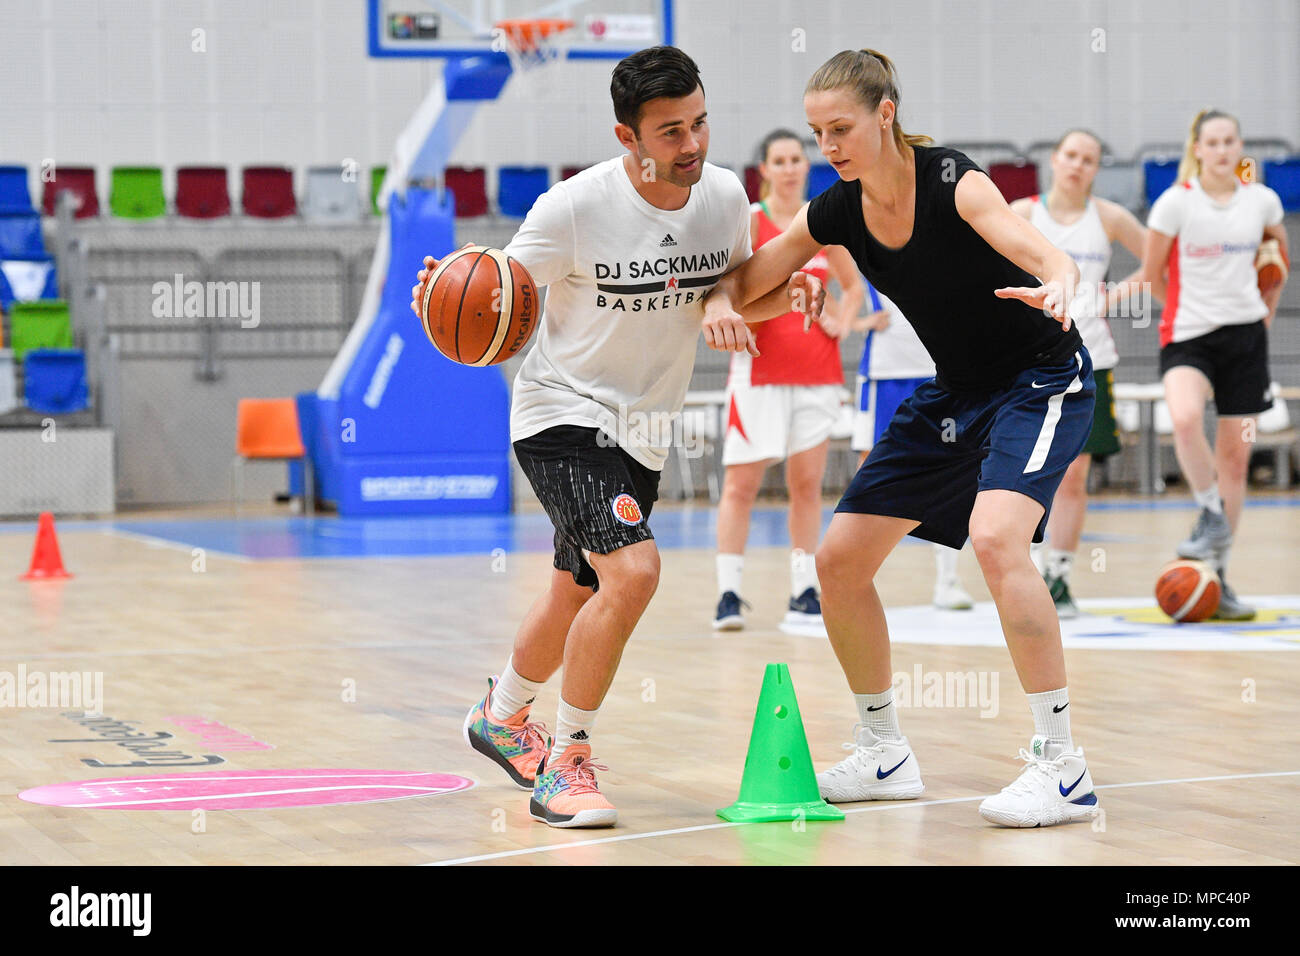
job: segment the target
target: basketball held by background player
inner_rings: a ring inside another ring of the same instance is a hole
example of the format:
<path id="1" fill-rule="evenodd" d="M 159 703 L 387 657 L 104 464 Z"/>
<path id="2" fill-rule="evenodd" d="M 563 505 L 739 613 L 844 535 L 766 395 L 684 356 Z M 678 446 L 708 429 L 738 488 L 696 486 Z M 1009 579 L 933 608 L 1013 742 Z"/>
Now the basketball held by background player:
<path id="1" fill-rule="evenodd" d="M 723 453 L 725 476 L 718 512 L 718 553 L 716 558 L 719 600 L 712 627 L 720 631 L 743 628 L 743 564 L 752 508 L 767 467 L 784 460 L 789 501 L 788 526 L 792 550 L 790 560 L 791 589 L 784 624 L 821 626 L 821 607 L 814 562 L 821 529 L 821 492 L 831 432 L 840 415 L 843 374 L 838 342 L 863 303 L 862 279 L 852 259 L 843 247 L 826 247 L 801 267 L 826 285 L 832 276 L 839 285 L 840 298 L 827 296 L 820 319 L 809 327 L 797 311 L 754 325 L 758 357 L 741 351 L 732 355 L 727 385 L 727 427 Z M 759 146 L 762 199 L 751 207 L 751 243 L 755 251 L 786 229 L 805 202 L 809 165 L 804 143 L 790 130 L 775 130 Z"/>
<path id="2" fill-rule="evenodd" d="M 1015 668 L 1029 699 L 1035 730 L 1018 780 L 980 805 L 982 816 L 1001 825 L 1031 827 L 1094 817 L 1099 809 L 1084 755 L 1073 743 L 1059 622 L 1048 588 L 1029 558 L 1030 541 L 1041 539 L 1052 495 L 1092 428 L 1092 363 L 1067 313 L 1080 274 L 1073 261 L 1009 208 L 992 181 L 964 155 L 904 133 L 898 118 L 899 86 L 892 62 L 874 50 L 842 51 L 821 66 L 806 85 L 804 103 L 809 125 L 840 180 L 803 208 L 787 230 L 720 282 L 706 300 L 705 338 L 713 347 L 744 348 L 719 333 L 735 326 L 734 307 L 769 292 L 821 245 L 844 244 L 867 279 L 896 302 L 933 357 L 938 373 L 905 401 L 844 494 L 817 554 L 825 624 L 861 718 L 853 755 L 817 778 L 824 797 L 838 801 L 911 798 L 924 791 L 915 755 L 899 729 L 887 622 L 875 578 L 883 562 L 906 534 L 959 548 L 969 535 L 998 612 Z"/>
<path id="3" fill-rule="evenodd" d="M 1053 500 L 1047 531 L 1048 540 L 1035 548 L 1035 562 L 1046 579 L 1059 615 L 1064 618 L 1077 617 L 1078 610 L 1070 591 L 1070 577 L 1086 514 L 1088 476 L 1093 459 L 1101 460 L 1120 451 L 1120 440 L 1114 400 L 1114 370 L 1120 359 L 1107 319 L 1114 304 L 1140 291 L 1141 266 L 1106 291 L 1104 283 L 1112 257 L 1112 243 L 1119 242 L 1140 261 L 1147 232 L 1134 215 L 1118 204 L 1092 195 L 1092 186 L 1102 159 L 1102 143 L 1093 133 L 1074 128 L 1059 139 L 1050 157 L 1051 183 L 1048 194 L 1022 198 L 1011 203 L 1011 210 L 1026 219 L 1053 244 L 1070 255 L 1082 274 L 1071 313 L 1093 361 L 1096 392 L 1092 429 L 1081 453 L 1069 466 Z"/>
<path id="4" fill-rule="evenodd" d="M 1229 555 L 1244 503 L 1256 416 L 1272 407 L 1267 335 L 1282 293 L 1282 282 L 1261 296 L 1254 261 L 1262 239 L 1277 239 L 1283 255 L 1289 257 L 1281 200 L 1273 190 L 1257 182 L 1243 183 L 1237 175 L 1244 148 L 1237 118 L 1219 110 L 1202 110 L 1192 122 L 1176 182 L 1156 200 L 1150 213 L 1141 275 L 1164 305 L 1160 326 L 1160 368 L 1173 428 L 1176 457 L 1200 510 L 1191 535 L 1177 546 L 1177 556 L 1208 561 L 1219 572 L 1222 588 L 1219 608 L 1212 618 L 1249 621 L 1256 610 L 1240 600 L 1225 578 Z M 1219 418 L 1213 449 L 1203 434 L 1205 405 L 1212 395 Z"/>

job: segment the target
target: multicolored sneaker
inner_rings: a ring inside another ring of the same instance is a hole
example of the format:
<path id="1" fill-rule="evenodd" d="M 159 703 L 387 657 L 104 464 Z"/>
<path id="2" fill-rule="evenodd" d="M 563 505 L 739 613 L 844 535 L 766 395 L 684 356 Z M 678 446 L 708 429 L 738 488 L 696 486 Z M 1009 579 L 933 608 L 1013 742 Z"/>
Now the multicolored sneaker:
<path id="1" fill-rule="evenodd" d="M 823 620 L 819 594 L 815 588 L 808 587 L 799 596 L 791 596 L 783 623 L 787 625 L 812 625 L 819 626 L 823 624 Z"/>
<path id="2" fill-rule="evenodd" d="M 1069 591 L 1068 581 L 1063 577 L 1054 576 L 1050 572 L 1044 577 L 1060 619 L 1075 619 L 1079 613 L 1078 607 Z"/>
<path id="3" fill-rule="evenodd" d="M 473 749 L 489 758 L 504 769 L 516 785 L 525 790 L 533 790 L 538 765 L 549 751 L 551 741 L 543 723 L 527 721 L 530 705 L 501 722 L 493 715 L 489 706 L 492 690 L 500 679 L 494 676 L 489 678 L 489 690 L 483 699 L 470 710 L 464 722 L 463 730 L 466 741 Z"/>
<path id="4" fill-rule="evenodd" d="M 979 807 L 979 813 L 984 819 L 1005 827 L 1039 827 L 1096 818 L 1100 810 L 1082 748 L 1069 752 L 1039 734 L 1031 739 L 1031 750 L 1020 749 L 1019 756 L 1026 764 L 1017 780 L 995 795 L 986 798 Z"/>
<path id="5" fill-rule="evenodd" d="M 616 823 L 617 811 L 598 789 L 594 771 L 609 769 L 592 761 L 590 746 L 585 744 L 575 744 L 569 746 L 553 764 L 549 764 L 549 755 L 538 768 L 530 808 L 532 818 L 558 828 L 597 827 L 610 827 Z"/>

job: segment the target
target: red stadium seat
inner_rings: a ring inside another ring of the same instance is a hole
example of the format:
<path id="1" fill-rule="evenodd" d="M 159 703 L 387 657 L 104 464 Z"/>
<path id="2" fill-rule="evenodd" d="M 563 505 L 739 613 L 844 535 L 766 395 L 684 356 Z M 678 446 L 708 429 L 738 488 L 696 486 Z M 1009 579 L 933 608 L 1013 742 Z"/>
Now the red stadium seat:
<path id="1" fill-rule="evenodd" d="M 227 172 L 225 167 L 182 167 L 177 169 L 177 185 L 175 197 L 176 212 L 181 217 L 202 219 L 222 217 L 230 214 L 231 206 L 227 184 Z"/>
<path id="2" fill-rule="evenodd" d="M 744 167 L 744 183 L 749 201 L 752 203 L 760 201 L 760 193 L 762 182 L 762 178 L 758 166 L 753 165 Z"/>
<path id="3" fill-rule="evenodd" d="M 1029 162 L 1020 163 L 1004 162 L 998 162 L 989 164 L 988 173 L 992 181 L 999 189 L 1007 202 L 1036 194 L 1038 190 L 1038 172 L 1036 164 Z"/>
<path id="4" fill-rule="evenodd" d="M 486 185 L 486 170 L 482 167 L 465 168 L 448 166 L 445 170 L 445 186 L 455 196 L 455 216 L 459 218 L 474 217 L 486 215 L 489 209 Z"/>
<path id="5" fill-rule="evenodd" d="M 585 166 L 565 166 L 561 168 L 560 180 L 566 180 L 589 167 Z"/>
<path id="6" fill-rule="evenodd" d="M 76 219 L 99 216 L 99 206 L 95 181 L 95 169 L 88 167 L 56 166 L 52 169 L 55 177 L 44 183 L 42 206 L 43 215 L 51 216 L 55 215 L 57 198 L 60 192 L 72 192 L 79 202 L 76 211 Z"/>
<path id="7" fill-rule="evenodd" d="M 245 167 L 242 174 L 243 186 L 242 207 L 246 215 L 262 218 L 280 218 L 295 215 L 297 207 L 293 186 L 293 172 L 287 167 Z"/>

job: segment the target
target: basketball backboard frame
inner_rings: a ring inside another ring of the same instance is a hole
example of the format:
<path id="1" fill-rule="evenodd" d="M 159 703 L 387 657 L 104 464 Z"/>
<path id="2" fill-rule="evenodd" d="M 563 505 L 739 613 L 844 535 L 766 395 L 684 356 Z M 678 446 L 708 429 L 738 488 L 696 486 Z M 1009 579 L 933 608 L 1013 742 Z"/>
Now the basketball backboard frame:
<path id="1" fill-rule="evenodd" d="M 491 33 L 491 23 L 524 17 L 556 17 L 574 20 L 574 29 L 558 36 L 563 58 L 572 60 L 593 59 L 620 59 L 648 46 L 674 44 L 674 19 L 673 0 L 367 0 L 367 39 L 369 56 L 381 58 L 458 58 L 488 56 L 508 58 L 503 46 Z M 390 34 L 389 16 L 414 17 L 433 14 L 440 25 L 444 16 L 453 18 L 461 36 L 457 39 L 407 37 L 398 39 Z M 622 42 L 593 39 L 593 18 L 650 17 L 650 26 L 645 38 Z"/>

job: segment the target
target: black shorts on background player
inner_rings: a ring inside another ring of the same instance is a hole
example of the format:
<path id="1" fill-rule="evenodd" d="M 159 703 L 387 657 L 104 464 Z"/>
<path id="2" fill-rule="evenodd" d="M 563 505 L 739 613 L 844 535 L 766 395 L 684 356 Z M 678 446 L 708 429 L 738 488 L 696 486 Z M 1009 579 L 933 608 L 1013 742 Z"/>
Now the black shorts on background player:
<path id="1" fill-rule="evenodd" d="M 1183 366 L 1195 368 L 1204 374 L 1213 388 L 1215 407 L 1219 416 L 1246 416 L 1260 414 L 1273 406 L 1268 365 L 1267 330 L 1261 320 L 1247 324 L 1223 326 L 1201 336 L 1163 346 L 1160 353 L 1160 371 L 1162 376 L 1172 368 Z"/>
<path id="2" fill-rule="evenodd" d="M 606 554 L 633 543 L 654 539 L 647 522 L 657 496 L 660 473 L 644 466 L 611 440 L 598 441 L 599 428 L 564 425 L 552 427 L 513 443 L 517 461 L 554 526 L 555 568 L 571 572 L 577 585 L 598 589 L 597 575 L 582 552 Z"/>

